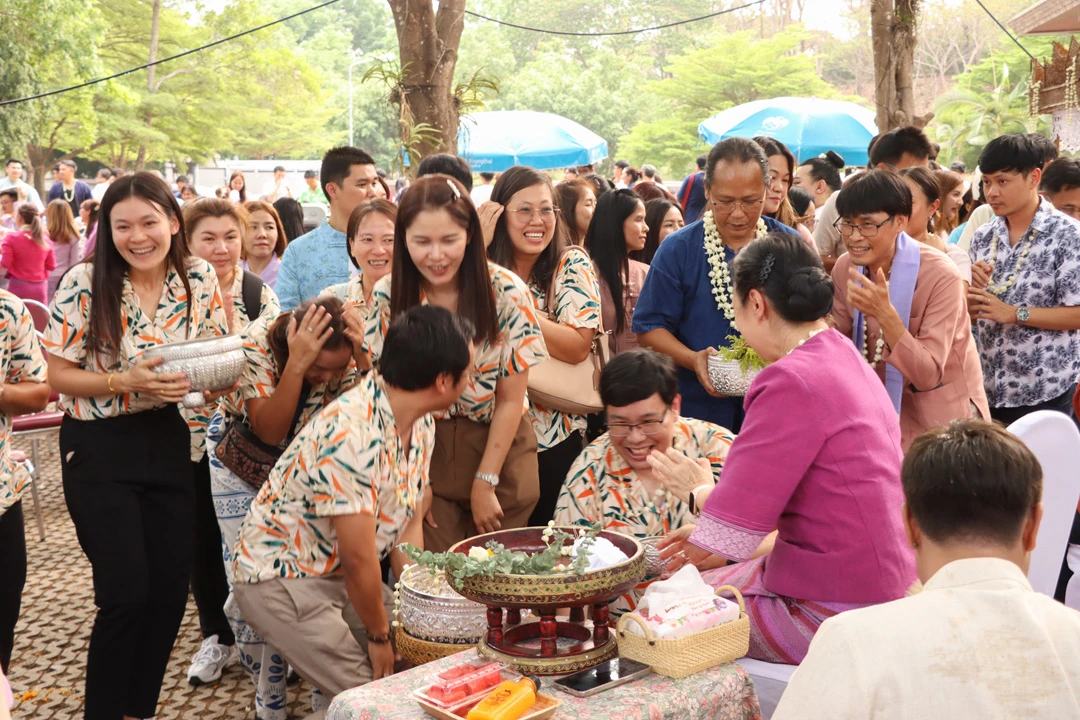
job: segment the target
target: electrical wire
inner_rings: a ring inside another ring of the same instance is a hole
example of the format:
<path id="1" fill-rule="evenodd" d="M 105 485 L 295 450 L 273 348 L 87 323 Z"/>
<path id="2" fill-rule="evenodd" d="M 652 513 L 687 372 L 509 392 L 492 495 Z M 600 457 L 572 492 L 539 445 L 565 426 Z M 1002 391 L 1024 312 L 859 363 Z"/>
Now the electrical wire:
<path id="1" fill-rule="evenodd" d="M 991 12 L 983 3 L 981 0 L 976 0 L 977 3 L 1001 29 L 1020 49 L 1024 51 L 1032 61 L 1036 61 L 1036 59 L 1009 31 Z"/>
<path id="2" fill-rule="evenodd" d="M 35 100 L 84 88 L 185 57 L 233 40 L 256 32 L 339 2 L 339 0 L 328 0 L 320 4 L 264 24 L 175 55 L 138 66 L 104 77 L 94 79 L 72 86 L 49 91 L 26 97 L 14 99 L 0 100 L 0 107 Z"/>
<path id="3" fill-rule="evenodd" d="M 596 37 L 629 35 L 664 29 L 697 22 L 709 19 L 764 3 L 767 0 L 757 0 L 737 7 L 730 8 L 705 15 L 645 28 L 616 31 L 584 32 L 565 31 L 537 28 L 517 24 L 485 16 L 469 10 L 464 10 L 465 14 L 475 18 L 522 30 L 552 35 L 582 37 Z"/>
<path id="4" fill-rule="evenodd" d="M 0 107 L 31 101 L 69 92 L 91 86 L 185 57 L 270 27 L 339 2 L 339 0 L 328 0 L 320 4 L 287 16 L 178 54 L 135 67 L 104 77 L 94 79 L 82 83 L 21 98 L 0 100 Z M 615 36 L 637 34 L 698 22 L 764 3 L 767 0 L 757 0 L 746 4 L 697 17 L 640 29 L 586 33 L 554 30 L 529 27 L 485 16 L 465 9 L 464 14 L 483 20 L 518 29 L 552 35 L 587 37 Z"/>

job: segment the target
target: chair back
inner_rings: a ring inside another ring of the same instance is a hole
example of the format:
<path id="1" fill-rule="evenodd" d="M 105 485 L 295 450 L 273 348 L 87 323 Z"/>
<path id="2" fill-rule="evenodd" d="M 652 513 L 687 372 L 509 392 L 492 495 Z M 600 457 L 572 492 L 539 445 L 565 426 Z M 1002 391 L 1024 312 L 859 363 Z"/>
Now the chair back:
<path id="1" fill-rule="evenodd" d="M 328 213 L 326 208 L 322 205 L 309 203 L 303 203 L 301 206 L 303 214 L 303 224 L 306 230 L 313 230 L 319 227 L 327 217 Z"/>
<path id="2" fill-rule="evenodd" d="M 1059 577 L 1080 495 L 1080 432 L 1072 419 L 1063 413 L 1052 411 L 1036 411 L 1009 425 L 1008 430 L 1026 444 L 1040 462 L 1043 472 L 1043 517 L 1027 577 L 1036 591 L 1053 597 Z"/>
<path id="3" fill-rule="evenodd" d="M 43 334 L 47 326 L 51 315 L 50 310 L 45 304 L 31 299 L 22 299 L 23 304 L 25 305 L 33 320 L 34 326 L 36 331 L 39 335 Z"/>

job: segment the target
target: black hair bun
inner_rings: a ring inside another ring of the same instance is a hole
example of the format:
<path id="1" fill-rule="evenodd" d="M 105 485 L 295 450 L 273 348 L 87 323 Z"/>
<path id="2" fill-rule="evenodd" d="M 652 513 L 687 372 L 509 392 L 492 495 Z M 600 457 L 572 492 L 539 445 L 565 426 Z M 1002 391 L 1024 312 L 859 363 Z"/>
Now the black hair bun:
<path id="1" fill-rule="evenodd" d="M 828 150 L 823 157 L 826 160 L 837 169 L 843 169 L 845 166 L 845 161 L 843 157 L 834 151 Z"/>
<path id="2" fill-rule="evenodd" d="M 811 322 L 826 316 L 832 309 L 834 294 L 834 286 L 831 276 L 820 266 L 806 266 L 798 269 L 789 276 L 786 284 L 787 296 L 787 307 L 781 309 L 783 314 L 788 320 L 796 322 Z"/>

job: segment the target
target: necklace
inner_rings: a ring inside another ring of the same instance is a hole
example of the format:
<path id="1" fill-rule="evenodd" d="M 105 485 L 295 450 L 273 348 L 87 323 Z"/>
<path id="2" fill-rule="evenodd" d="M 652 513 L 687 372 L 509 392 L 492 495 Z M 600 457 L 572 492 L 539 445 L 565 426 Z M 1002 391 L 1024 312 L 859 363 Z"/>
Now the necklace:
<path id="1" fill-rule="evenodd" d="M 729 321 L 734 321 L 734 311 L 732 303 L 733 291 L 729 267 L 726 261 L 723 243 L 711 210 L 703 215 L 705 235 L 704 242 L 704 248 L 711 268 L 709 274 L 712 286 L 712 292 L 718 307 Z M 768 230 L 763 220 L 759 218 L 755 231 L 755 240 L 767 234 Z"/>
<path id="2" fill-rule="evenodd" d="M 74 186 L 70 191 L 65 187 L 62 188 L 63 199 L 67 202 L 72 202 L 74 198 L 75 192 Z"/>
<path id="3" fill-rule="evenodd" d="M 872 360 L 868 352 L 868 342 L 869 328 L 867 319 L 864 313 L 863 318 L 862 354 L 869 363 L 872 369 L 876 369 L 877 365 L 882 359 L 884 347 L 885 343 L 883 333 L 879 335 L 876 343 L 874 355 Z"/>
<path id="4" fill-rule="evenodd" d="M 986 290 L 999 297 L 1003 295 L 1015 285 L 1038 231 L 1032 227 L 1028 234 L 1027 240 L 1018 259 L 1012 275 L 1000 284 L 987 283 Z M 989 261 L 992 267 L 996 270 L 998 266 L 997 258 L 999 243 L 999 235 L 995 230 L 989 251 Z"/>
<path id="5" fill-rule="evenodd" d="M 802 346 L 812 338 L 828 329 L 829 328 L 819 328 L 809 332 L 807 336 L 798 341 L 798 343 L 785 354 L 789 355 L 797 349 Z"/>

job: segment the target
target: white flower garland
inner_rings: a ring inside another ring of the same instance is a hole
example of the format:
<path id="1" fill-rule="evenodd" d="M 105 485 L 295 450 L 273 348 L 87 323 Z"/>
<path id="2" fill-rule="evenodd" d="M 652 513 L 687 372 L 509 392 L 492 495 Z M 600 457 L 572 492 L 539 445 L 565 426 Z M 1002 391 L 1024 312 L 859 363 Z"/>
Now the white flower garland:
<path id="1" fill-rule="evenodd" d="M 726 261 L 722 239 L 713 217 L 713 213 L 710 209 L 704 213 L 703 218 L 705 235 L 704 242 L 704 248 L 711 268 L 709 274 L 712 286 L 713 295 L 717 303 L 717 308 L 723 312 L 728 321 L 734 321 L 734 309 L 732 304 L 733 290 L 729 267 Z M 768 229 L 763 219 L 759 218 L 755 231 L 755 240 L 768 233 Z"/>
<path id="2" fill-rule="evenodd" d="M 1038 231 L 1032 227 L 1028 235 L 1028 239 L 1018 259 L 1013 275 L 1000 285 L 994 285 L 990 280 L 987 284 L 986 290 L 999 297 L 1003 295 L 1016 283 Z M 989 252 L 989 262 L 996 270 L 997 266 L 997 256 L 999 244 L 999 235 L 994 232 Z"/>
<path id="3" fill-rule="evenodd" d="M 878 363 L 882 360 L 884 347 L 885 343 L 883 333 L 879 334 L 876 344 L 874 356 L 871 358 L 868 352 L 868 342 L 869 328 L 866 316 L 864 313 L 863 320 L 862 354 L 869 363 L 872 369 L 876 369 Z"/>

